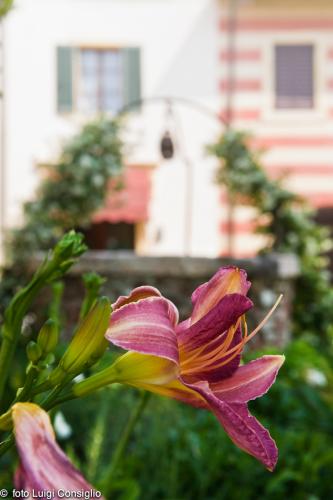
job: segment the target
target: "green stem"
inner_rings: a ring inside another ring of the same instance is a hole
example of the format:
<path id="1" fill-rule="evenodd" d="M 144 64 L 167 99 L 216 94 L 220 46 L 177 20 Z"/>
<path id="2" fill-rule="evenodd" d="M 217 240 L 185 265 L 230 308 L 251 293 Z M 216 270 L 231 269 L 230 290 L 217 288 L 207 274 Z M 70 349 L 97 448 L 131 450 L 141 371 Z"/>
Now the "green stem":
<path id="1" fill-rule="evenodd" d="M 51 303 L 49 307 L 49 312 L 48 316 L 59 326 L 61 325 L 61 303 L 63 295 L 64 289 L 64 283 L 61 281 L 57 281 L 53 283 L 52 284 L 52 298 Z"/>
<path id="2" fill-rule="evenodd" d="M 84 252 L 86 248 L 82 243 L 82 236 L 73 232 L 68 232 L 58 243 L 55 247 L 51 255 L 45 259 L 45 260 L 37 270 L 29 283 L 14 296 L 5 312 L 2 330 L 2 340 L 0 352 L 0 407 L 3 403 L 3 396 L 9 372 L 21 332 L 23 320 L 36 296 L 43 287 L 55 279 L 61 278 L 68 269 L 73 265 L 77 258 Z"/>
<path id="3" fill-rule="evenodd" d="M 47 380 L 44 381 L 34 387 L 31 392 L 32 395 L 34 396 L 43 392 L 45 392 L 49 390 L 53 387 L 51 383 Z"/>
<path id="4" fill-rule="evenodd" d="M 79 315 L 79 317 L 81 320 L 85 318 L 93 306 L 96 301 L 96 296 L 93 292 L 88 290 L 84 299 L 82 303 Z"/>
<path id="5" fill-rule="evenodd" d="M 58 406 L 58 405 L 71 400 L 76 399 L 76 396 L 71 393 L 65 393 L 65 394 L 57 398 L 56 397 L 54 398 L 50 401 L 45 401 L 45 403 L 43 403 L 43 408 L 48 411 L 52 409 L 56 406 Z"/>
<path id="6" fill-rule="evenodd" d="M 3 337 L 0 354 L 0 402 L 1 402 L 6 382 L 11 361 L 15 351 L 16 347 L 16 342 L 12 341 L 7 337 Z"/>
<path id="7" fill-rule="evenodd" d="M 2 340 L 0 354 L 0 401 L 2 404 L 2 400 L 5 387 L 13 357 L 15 352 L 21 331 L 23 319 L 31 303 L 37 294 L 40 288 L 44 285 L 44 281 L 34 278 L 28 286 L 16 295 L 7 310 L 6 310 L 4 323 L 2 329 Z M 17 315 L 15 316 L 13 312 L 17 308 Z"/>
<path id="8" fill-rule="evenodd" d="M 89 444 L 87 447 L 87 466 L 86 468 L 89 480 L 93 485 L 96 480 L 102 453 L 104 448 L 105 436 L 109 427 L 109 414 L 110 400 L 109 393 L 112 391 L 106 391 L 105 395 L 102 399 L 100 407 L 89 439 Z"/>
<path id="9" fill-rule="evenodd" d="M 92 308 L 99 296 L 102 285 L 106 280 L 96 273 L 90 272 L 83 275 L 83 280 L 85 288 L 85 296 L 81 306 L 80 312 L 80 316 L 79 316 L 82 321 L 85 317 Z"/>
<path id="10" fill-rule="evenodd" d="M 61 384 L 57 385 L 43 401 L 42 400 L 41 406 L 47 411 L 60 404 L 68 401 L 77 398 L 72 389 L 72 385 L 67 385 L 71 383 L 71 378 L 69 375 L 69 378 L 65 379 Z M 62 391 L 65 389 L 64 393 Z"/>
<path id="11" fill-rule="evenodd" d="M 34 365 L 30 365 L 27 372 L 27 376 L 24 385 L 22 389 L 16 397 L 12 404 L 13 404 L 17 403 L 15 402 L 24 401 L 31 397 L 30 396 L 32 392 L 34 382 L 39 373 L 39 369 L 35 366 Z"/>
<path id="12" fill-rule="evenodd" d="M 27 372 L 27 376 L 23 387 L 21 391 L 19 392 L 14 400 L 11 404 L 9 410 L 0 416 L 0 426 L 2 429 L 6 429 L 10 430 L 12 427 L 11 411 L 11 407 L 16 403 L 22 401 L 28 401 L 31 395 L 33 383 L 39 371 L 37 367 L 30 365 Z"/>
<path id="13" fill-rule="evenodd" d="M 132 433 L 135 426 L 140 417 L 143 412 L 151 394 L 145 391 L 144 391 L 141 396 L 136 407 L 134 409 L 130 416 L 118 442 L 115 450 L 113 454 L 111 462 L 106 472 L 102 481 L 102 488 L 105 495 L 109 495 L 112 489 L 112 482 L 114 478 L 116 470 L 120 463 L 122 459 Z"/>
<path id="14" fill-rule="evenodd" d="M 1 442 L 0 445 L 0 456 L 4 455 L 14 444 L 15 441 L 13 433 L 11 433 L 11 435 L 6 440 Z"/>
<path id="15" fill-rule="evenodd" d="M 42 401 L 41 405 L 44 409 L 48 410 L 52 408 L 54 406 L 54 402 L 58 400 L 59 399 L 58 397 L 63 387 L 60 385 L 59 385 L 55 387 L 46 398 Z"/>

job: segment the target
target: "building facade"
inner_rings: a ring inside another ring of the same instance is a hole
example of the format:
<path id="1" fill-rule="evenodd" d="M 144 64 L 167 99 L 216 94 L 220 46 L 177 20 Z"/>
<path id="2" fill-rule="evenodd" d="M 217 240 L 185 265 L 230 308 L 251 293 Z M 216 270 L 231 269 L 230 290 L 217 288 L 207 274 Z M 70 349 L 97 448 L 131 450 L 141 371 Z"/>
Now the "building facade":
<path id="1" fill-rule="evenodd" d="M 145 102 L 138 112 L 128 112 L 125 136 L 127 145 L 128 182 L 119 208 L 111 200 L 95 218 L 92 235 L 105 246 L 113 247 L 115 238 L 126 239 L 126 246 L 144 254 L 196 255 L 215 256 L 226 254 L 228 248 L 227 223 L 228 212 L 225 197 L 215 182 L 216 161 L 206 155 L 205 146 L 215 141 L 224 128 L 216 116 L 224 116 L 231 95 L 233 126 L 252 132 L 254 146 L 267 149 L 262 159 L 272 177 L 287 173 L 286 184 L 304 196 L 317 208 L 330 208 L 333 203 L 333 6 L 330 1 L 252 0 L 234 2 L 234 45 L 230 51 L 230 1 L 216 0 L 19 0 L 4 22 L 4 95 L 2 161 L 2 218 L 4 229 L 21 224 L 21 202 L 32 197 L 38 181 L 38 164 L 55 161 L 64 141 L 79 129 L 82 124 L 100 112 L 115 114 L 123 107 L 143 98 Z M 253 212 L 245 207 L 237 207 L 235 215 L 235 256 L 249 256 L 263 244 L 261 237 L 253 235 Z M 168 130 L 176 146 L 173 159 L 163 160 L 160 150 L 160 139 Z M 234 78 L 230 80 L 231 62 Z"/>
<path id="2" fill-rule="evenodd" d="M 264 150 L 263 161 L 267 172 L 273 177 L 284 176 L 286 186 L 305 197 L 311 205 L 319 210 L 319 219 L 333 226 L 333 44 L 333 3 L 327 0 L 312 2 L 305 0 L 254 0 L 238 2 L 235 26 L 236 33 L 233 54 L 227 48 L 228 19 L 230 2 L 221 2 L 222 8 L 219 24 L 220 32 L 220 88 L 223 113 L 226 106 L 226 96 L 229 84 L 227 69 L 231 59 L 234 65 L 233 96 L 233 123 L 236 128 L 248 130 L 253 134 L 253 146 Z M 257 245 L 252 234 L 253 224 L 251 212 L 239 207 L 236 224 L 236 251 Z"/>

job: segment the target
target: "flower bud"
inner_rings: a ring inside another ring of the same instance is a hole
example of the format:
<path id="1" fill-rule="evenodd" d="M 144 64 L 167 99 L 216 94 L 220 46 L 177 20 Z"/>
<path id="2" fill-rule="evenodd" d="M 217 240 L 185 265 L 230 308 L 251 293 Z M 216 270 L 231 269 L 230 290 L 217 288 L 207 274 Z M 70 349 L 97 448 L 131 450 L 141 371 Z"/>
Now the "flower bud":
<path id="1" fill-rule="evenodd" d="M 95 363 L 101 357 L 108 345 L 108 343 L 104 336 L 109 324 L 111 309 L 109 301 L 106 297 L 98 299 L 96 304 L 78 326 L 73 338 L 66 351 L 61 359 L 57 368 L 50 375 L 49 379 L 54 385 L 58 384 L 69 375 L 74 376 Z"/>
<path id="2" fill-rule="evenodd" d="M 65 234 L 55 247 L 53 252 L 56 258 L 60 259 L 62 261 L 69 259 L 75 258 L 79 256 L 86 251 L 87 247 L 83 242 L 83 235 L 72 230 Z"/>
<path id="3" fill-rule="evenodd" d="M 55 360 L 55 357 L 53 353 L 49 353 L 45 358 L 41 359 L 38 363 L 38 368 L 43 369 L 47 368 L 48 366 L 53 364 Z"/>
<path id="4" fill-rule="evenodd" d="M 36 342 L 32 341 L 30 341 L 27 345 L 26 350 L 27 356 L 30 362 L 34 364 L 41 358 L 42 354 L 41 348 L 39 346 Z"/>
<path id="5" fill-rule="evenodd" d="M 83 319 L 92 307 L 100 294 L 100 290 L 102 285 L 105 281 L 105 279 L 96 273 L 91 272 L 83 275 L 83 280 L 85 288 L 85 296 L 81 306 L 80 315 L 80 319 Z"/>
<path id="6" fill-rule="evenodd" d="M 37 343 L 40 348 L 42 352 L 43 357 L 52 352 L 53 352 L 57 345 L 59 337 L 59 333 L 57 323 L 50 318 L 42 327 L 38 335 L 37 339 Z"/>

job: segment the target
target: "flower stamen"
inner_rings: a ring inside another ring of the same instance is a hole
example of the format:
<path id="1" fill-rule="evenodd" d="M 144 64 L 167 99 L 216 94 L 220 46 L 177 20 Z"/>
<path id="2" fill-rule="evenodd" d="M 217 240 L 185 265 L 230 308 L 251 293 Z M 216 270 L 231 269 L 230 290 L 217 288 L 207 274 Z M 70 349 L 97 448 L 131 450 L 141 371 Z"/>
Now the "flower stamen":
<path id="1" fill-rule="evenodd" d="M 230 327 L 227 331 L 222 333 L 219 337 L 212 339 L 207 345 L 200 348 L 196 350 L 192 356 L 186 358 L 186 352 L 182 351 L 181 353 L 184 357 L 184 359 L 181 363 L 182 370 L 183 372 L 183 368 L 189 365 L 193 368 L 196 359 L 199 358 L 199 362 L 200 366 L 206 361 L 206 363 L 213 361 L 221 356 L 227 350 L 230 345 L 239 326 L 241 319 L 239 319 L 236 324 Z M 208 345 L 212 344 L 217 343 L 219 338 L 226 335 L 226 337 L 222 343 L 218 343 L 214 349 L 210 350 Z M 205 349 L 207 352 L 204 356 L 202 353 Z"/>
<path id="2" fill-rule="evenodd" d="M 223 360 L 212 368 L 216 369 L 222 367 L 234 359 L 238 355 L 240 354 L 243 348 L 248 341 L 256 335 L 267 322 L 270 318 L 280 303 L 282 299 L 283 295 L 281 294 L 278 298 L 274 305 L 264 318 L 254 330 L 249 334 L 244 315 L 241 319 L 243 323 L 244 327 L 244 335 L 241 341 L 237 345 L 232 348 L 228 350 L 224 351 L 223 350 L 227 341 L 227 338 L 223 344 L 222 350 L 215 349 L 215 356 L 209 359 L 206 358 L 206 361 L 202 363 L 202 357 L 199 363 L 191 363 L 190 369 L 183 369 L 186 362 L 181 366 L 181 370 L 182 374 L 190 375 L 195 373 L 198 369 L 202 369 L 207 368 L 223 354 Z M 239 320 L 234 327 L 234 333 L 239 324 Z"/>
<path id="3" fill-rule="evenodd" d="M 243 348 L 246 343 L 256 335 L 267 322 L 270 318 L 280 303 L 283 297 L 282 293 L 278 298 L 274 305 L 271 309 L 255 329 L 248 335 L 247 332 L 247 326 L 245 332 L 244 337 L 241 342 L 226 352 L 224 356 L 228 356 L 236 351 L 238 352 L 232 357 L 235 357 Z M 225 362 L 229 362 L 229 361 L 234 358 L 230 358 Z M 223 363 L 221 366 L 226 363 Z"/>

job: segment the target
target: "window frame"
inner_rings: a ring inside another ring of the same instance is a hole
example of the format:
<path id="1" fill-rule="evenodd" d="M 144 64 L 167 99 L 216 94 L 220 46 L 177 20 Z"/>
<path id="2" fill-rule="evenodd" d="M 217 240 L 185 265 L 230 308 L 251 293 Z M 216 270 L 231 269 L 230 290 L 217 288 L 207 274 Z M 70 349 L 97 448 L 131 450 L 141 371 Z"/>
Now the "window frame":
<path id="1" fill-rule="evenodd" d="M 55 90 L 55 110 L 56 116 L 70 118 L 79 123 L 83 123 L 87 120 L 87 116 L 94 116 L 102 114 L 111 117 L 115 116 L 115 113 L 111 111 L 99 111 L 91 112 L 90 114 L 79 110 L 77 105 L 79 95 L 80 73 L 80 52 L 83 50 L 110 51 L 122 51 L 128 49 L 139 49 L 139 92 L 142 97 L 143 77 L 143 61 L 142 57 L 143 51 L 141 44 L 126 44 L 98 43 L 77 43 L 57 43 L 55 47 L 55 62 L 54 67 L 57 68 L 57 49 L 60 47 L 68 47 L 73 50 L 72 59 L 72 110 L 58 110 L 58 92 L 56 87 Z M 55 70 L 55 82 L 57 82 L 57 70 Z"/>
<path id="2" fill-rule="evenodd" d="M 93 45 L 85 44 L 83 45 L 78 45 L 74 46 L 74 55 L 72 63 L 73 65 L 73 109 L 72 113 L 77 115 L 88 116 L 92 116 L 102 114 L 114 116 L 115 112 L 108 110 L 102 110 L 98 109 L 94 111 L 88 112 L 79 109 L 78 105 L 79 99 L 79 93 L 80 83 L 82 79 L 82 70 L 80 60 L 82 51 L 93 51 L 100 52 L 115 51 L 120 52 L 126 47 L 109 45 L 108 46 L 102 45 Z"/>
<path id="3" fill-rule="evenodd" d="M 274 107 L 278 110 L 282 109 L 290 111 L 301 110 L 312 110 L 316 108 L 315 96 L 315 49 L 314 44 L 274 44 Z M 309 91 L 308 95 L 305 94 L 301 95 L 294 93 L 294 89 L 290 88 L 294 82 L 294 78 L 289 79 L 288 85 L 289 89 L 284 89 L 281 93 L 281 82 L 283 86 L 286 84 L 280 81 L 285 77 L 285 73 L 291 73 L 291 76 L 294 77 L 292 65 L 294 67 L 296 62 L 295 55 L 295 50 L 303 51 L 306 58 L 307 67 L 304 76 L 309 77 L 309 87 L 305 90 Z M 304 99 L 304 105 L 296 105 L 297 99 Z M 291 60 L 290 52 L 294 52 Z"/>
<path id="4" fill-rule="evenodd" d="M 123 47 L 90 47 L 92 46 L 85 47 L 79 46 L 81 47 L 75 47 L 75 54 L 73 64 L 74 68 L 73 97 L 73 107 L 75 113 L 83 114 L 86 116 L 100 114 L 115 115 L 117 112 L 111 110 L 103 109 L 99 109 L 91 111 L 84 111 L 78 107 L 79 99 L 80 85 L 83 79 L 82 72 L 82 68 L 81 59 L 83 51 L 89 51 L 93 52 L 98 53 L 99 65 L 100 63 L 100 54 L 107 52 L 113 52 L 122 53 Z M 101 72 L 99 75 L 97 83 L 98 91 L 102 89 L 103 91 L 103 84 L 101 80 Z M 97 95 L 97 101 L 100 101 L 100 95 Z M 120 109 L 124 105 L 123 101 Z M 121 75 L 121 81 L 123 76 Z"/>
<path id="5" fill-rule="evenodd" d="M 325 51 L 327 51 L 327 43 L 323 37 L 319 35 L 306 35 L 303 33 L 293 33 L 286 36 L 283 32 L 267 36 L 267 43 L 263 52 L 264 84 L 263 100 L 262 105 L 264 119 L 276 122 L 296 122 L 302 120 L 308 121 L 322 119 L 327 115 L 327 109 L 325 112 L 325 105 L 326 91 L 324 86 L 325 82 L 326 72 L 324 67 L 325 55 Z M 275 85 L 275 47 L 279 45 L 286 45 L 290 46 L 311 45 L 313 48 L 313 108 L 279 108 L 275 107 L 276 100 Z"/>

